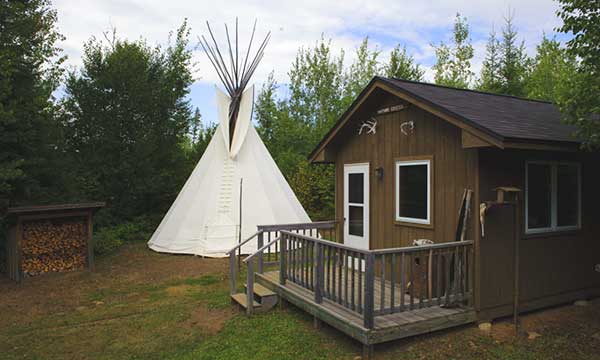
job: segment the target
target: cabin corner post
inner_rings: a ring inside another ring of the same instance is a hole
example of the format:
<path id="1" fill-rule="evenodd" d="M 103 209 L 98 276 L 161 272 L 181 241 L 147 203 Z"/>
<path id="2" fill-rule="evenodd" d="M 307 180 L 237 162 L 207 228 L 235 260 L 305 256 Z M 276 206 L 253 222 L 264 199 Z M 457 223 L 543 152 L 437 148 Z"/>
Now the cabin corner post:
<path id="1" fill-rule="evenodd" d="M 287 258 L 287 235 L 283 232 L 281 232 L 280 245 L 280 254 L 279 259 L 280 269 L 279 278 L 279 282 L 282 286 L 286 284 Z"/>
<path id="2" fill-rule="evenodd" d="M 257 272 L 260 274 L 264 273 L 263 272 L 264 263 L 263 252 L 258 253 L 257 266 Z M 257 240 L 257 249 L 261 249 L 263 247 L 264 243 L 264 234 L 262 230 L 260 230 Z"/>
<path id="3" fill-rule="evenodd" d="M 230 295 L 234 295 L 236 292 L 236 261 L 235 250 L 231 250 L 229 254 L 230 258 Z"/>
<path id="4" fill-rule="evenodd" d="M 363 316 L 364 322 L 364 327 L 371 330 L 374 326 L 374 298 L 375 264 L 375 256 L 373 253 L 369 252 L 366 257 L 366 261 L 365 284 L 364 294 L 365 298 L 364 301 L 364 312 Z"/>
<path id="5" fill-rule="evenodd" d="M 314 259 L 315 264 L 316 268 L 315 277 L 315 289 L 314 294 L 316 303 L 322 303 L 323 296 L 324 276 L 324 254 L 323 245 L 319 243 L 316 243 L 316 259 Z"/>

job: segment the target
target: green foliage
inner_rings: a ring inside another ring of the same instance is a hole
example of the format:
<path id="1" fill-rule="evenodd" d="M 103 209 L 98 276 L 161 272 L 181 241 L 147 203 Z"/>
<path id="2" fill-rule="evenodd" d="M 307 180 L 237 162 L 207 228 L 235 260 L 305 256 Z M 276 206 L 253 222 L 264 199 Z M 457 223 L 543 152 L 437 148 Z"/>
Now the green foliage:
<path id="1" fill-rule="evenodd" d="M 0 206 L 5 206 L 9 202 L 19 202 L 43 196 L 45 188 L 51 185 L 56 175 L 55 167 L 51 162 L 54 158 L 53 135 L 55 135 L 53 118 L 54 108 L 52 93 L 58 85 L 62 72 L 60 67 L 65 58 L 60 56 L 61 51 L 55 44 L 63 38 L 56 29 L 57 15 L 55 10 L 51 9 L 49 0 L 33 0 L 31 1 L 1 1 L 0 6 Z"/>
<path id="2" fill-rule="evenodd" d="M 541 43 L 537 47 L 537 53 L 533 62 L 533 66 L 525 86 L 527 97 L 537 99 L 555 102 L 559 102 L 565 96 L 570 79 L 577 77 L 576 70 L 577 64 L 575 58 L 567 53 L 557 40 L 553 39 L 549 39 L 544 36 Z"/>
<path id="3" fill-rule="evenodd" d="M 105 255 L 115 251 L 126 242 L 147 241 L 158 224 L 157 218 L 150 216 L 140 216 L 131 221 L 123 222 L 113 226 L 107 226 L 101 227 L 94 233 L 94 252 L 99 255 Z"/>
<path id="4" fill-rule="evenodd" d="M 577 68 L 577 75 L 570 79 L 568 86 L 568 91 L 564 98 L 558 103 L 568 122 L 578 127 L 578 136 L 585 141 L 588 148 L 600 148 L 600 122 L 598 118 L 600 110 L 600 3 L 596 0 L 592 1 L 574 0 L 559 0 L 560 8 L 556 14 L 563 19 L 563 24 L 558 30 L 562 32 L 575 34 L 573 38 L 567 42 L 567 50 L 569 55 L 578 58 L 580 62 Z"/>
<path id="5" fill-rule="evenodd" d="M 436 84 L 460 88 L 468 88 L 471 82 L 473 75 L 471 68 L 471 60 L 475 54 L 469 36 L 469 27 L 466 18 L 457 13 L 453 29 L 452 44 L 449 46 L 441 42 L 437 47 L 434 44 L 437 60 L 433 68 L 435 71 L 435 75 L 434 79 Z"/>
<path id="6" fill-rule="evenodd" d="M 422 81 L 425 71 L 419 66 L 421 65 L 415 63 L 413 56 L 407 54 L 406 47 L 401 48 L 398 44 L 390 54 L 390 58 L 388 63 L 384 65 L 383 69 L 385 76 L 395 78 L 414 81 Z"/>
<path id="7" fill-rule="evenodd" d="M 497 37 L 494 28 L 490 33 L 486 47 L 486 56 L 483 62 L 481 73 L 477 86 L 478 90 L 496 93 L 500 93 L 502 89 L 501 74 L 501 64 L 500 43 Z"/>
<path id="8" fill-rule="evenodd" d="M 366 37 L 358 48 L 356 52 L 357 59 L 352 63 L 346 75 L 345 94 L 348 104 L 352 101 L 376 75 L 379 75 L 379 65 L 378 58 L 380 54 L 380 51 L 376 49 L 371 51 L 369 47 L 368 37 Z"/>
<path id="9" fill-rule="evenodd" d="M 192 80 L 191 51 L 188 47 L 189 28 L 184 22 L 166 48 L 150 47 L 144 40 L 130 41 L 117 39 L 115 33 L 107 45 L 93 38 L 84 45 L 83 70 L 69 72 L 66 82 L 66 96 L 62 102 L 65 133 L 64 152 L 71 155 L 72 174 L 78 180 L 74 185 L 83 196 L 95 199 L 108 200 L 112 210 L 123 219 L 128 219 L 146 212 L 161 212 L 168 206 L 189 173 L 189 167 L 184 150 L 193 118 L 187 97 Z"/>
<path id="10" fill-rule="evenodd" d="M 528 80 L 528 72 L 531 65 L 531 61 L 526 55 L 524 41 L 517 45 L 517 39 L 518 33 L 513 23 L 514 16 L 510 14 L 505 20 L 505 25 L 502 30 L 502 40 L 500 44 L 501 63 L 499 71 L 501 87 L 499 92 L 503 94 L 518 96 L 526 96 L 525 86 Z"/>

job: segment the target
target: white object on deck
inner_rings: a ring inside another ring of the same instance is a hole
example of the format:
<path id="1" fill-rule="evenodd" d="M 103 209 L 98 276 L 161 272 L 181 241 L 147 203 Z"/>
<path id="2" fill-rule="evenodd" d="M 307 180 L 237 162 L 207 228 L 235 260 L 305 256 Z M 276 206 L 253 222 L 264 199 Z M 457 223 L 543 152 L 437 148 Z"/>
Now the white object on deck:
<path id="1" fill-rule="evenodd" d="M 226 252 L 238 243 L 239 235 L 239 213 L 240 179 L 243 178 L 241 235 L 242 241 L 255 233 L 258 225 L 293 223 L 308 223 L 310 219 L 277 166 L 251 123 L 254 89 L 250 86 L 243 94 L 232 140 L 229 146 L 229 106 L 231 99 L 217 88 L 217 104 L 220 124 L 202 157 L 148 243 L 151 249 L 159 252 L 191 254 L 212 257 L 224 257 Z M 247 254 L 256 250 L 256 239 L 242 246 L 242 253 Z"/>

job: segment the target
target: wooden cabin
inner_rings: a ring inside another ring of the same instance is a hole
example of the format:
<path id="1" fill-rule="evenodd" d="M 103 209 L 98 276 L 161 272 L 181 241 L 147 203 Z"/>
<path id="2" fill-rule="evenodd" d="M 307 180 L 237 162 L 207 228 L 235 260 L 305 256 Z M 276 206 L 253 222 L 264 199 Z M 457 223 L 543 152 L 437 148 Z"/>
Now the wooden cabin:
<path id="1" fill-rule="evenodd" d="M 428 239 L 438 243 L 456 240 L 460 203 L 465 189 L 473 189 L 473 200 L 466 236 L 475 241 L 475 268 L 474 301 L 479 320 L 488 319 L 511 314 L 514 294 L 515 237 L 519 237 L 519 296 L 521 309 L 533 309 L 600 294 L 600 222 L 596 220 L 597 204 L 600 199 L 600 154 L 580 151 L 580 142 L 573 137 L 574 128 L 561 122 L 561 116 L 555 105 L 545 102 L 395 79 L 375 77 L 329 132 L 311 155 L 312 163 L 333 163 L 336 168 L 336 220 L 343 225 L 341 236 L 343 243 L 370 249 L 411 246 L 415 239 Z M 490 227 L 484 237 L 481 230 L 480 204 L 497 200 L 496 188 L 510 186 L 523 190 L 518 198 L 517 219 L 499 208 L 490 207 L 483 221 L 484 234 L 487 220 Z"/>
<path id="2" fill-rule="evenodd" d="M 259 226 L 257 233 L 230 250 L 231 296 L 250 313 L 269 310 L 277 296 L 313 315 L 316 327 L 323 321 L 363 343 L 368 358 L 375 344 L 478 321 L 487 321 L 525 311 L 600 295 L 600 222 L 595 219 L 596 203 L 600 198 L 600 154 L 581 151 L 581 142 L 573 137 L 574 128 L 562 123 L 559 111 L 552 103 L 394 79 L 377 77 L 372 80 L 309 156 L 312 163 L 336 165 L 336 216 L 334 221 L 304 224 L 282 224 Z M 255 236 L 259 248 L 242 261 L 248 266 L 245 292 L 237 293 L 236 252 Z"/>

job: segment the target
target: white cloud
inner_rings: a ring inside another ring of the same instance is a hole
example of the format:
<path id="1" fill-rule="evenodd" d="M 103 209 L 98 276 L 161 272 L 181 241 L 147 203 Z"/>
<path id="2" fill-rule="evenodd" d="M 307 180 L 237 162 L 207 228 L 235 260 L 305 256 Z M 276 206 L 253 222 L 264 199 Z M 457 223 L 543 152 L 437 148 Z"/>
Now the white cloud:
<path id="1" fill-rule="evenodd" d="M 405 44 L 408 50 L 425 69 L 428 81 L 434 77 L 430 68 L 434 61 L 434 53 L 430 43 L 447 40 L 456 11 L 466 16 L 471 27 L 473 44 L 476 50 L 473 68 L 478 73 L 484 56 L 485 40 L 493 24 L 498 32 L 509 9 L 515 11 L 515 22 L 521 38 L 526 41 L 528 52 L 532 53 L 543 32 L 551 34 L 560 21 L 555 14 L 558 5 L 552 0 L 488 0 L 484 1 L 468 0 L 437 1 L 379 0 L 360 1 L 356 0 L 339 1 L 307 0 L 292 3 L 279 0 L 247 1 L 238 0 L 214 1 L 104 0 L 100 1 L 72 0 L 56 0 L 53 5 L 58 11 L 60 31 L 67 37 L 61 45 L 69 57 L 69 65 L 81 66 L 82 44 L 92 36 L 101 37 L 103 32 L 115 27 L 120 37 L 132 39 L 145 38 L 151 44 L 166 43 L 169 31 L 177 29 L 186 17 L 191 27 L 195 45 L 198 35 L 207 33 L 205 21 L 209 21 L 218 34 L 219 39 L 224 40 L 223 22 L 234 25 L 235 17 L 239 16 L 240 44 L 246 46 L 254 19 L 258 20 L 257 35 L 261 40 L 268 30 L 272 31 L 272 38 L 254 78 L 259 85 L 273 69 L 278 82 L 288 82 L 287 73 L 299 47 L 313 45 L 322 35 L 331 39 L 335 49 L 345 48 L 347 63 L 353 59 L 355 49 L 366 35 L 385 52 L 397 43 Z M 219 82 L 217 76 L 201 50 L 196 50 L 193 55 L 199 66 L 198 79 L 199 84 Z"/>

